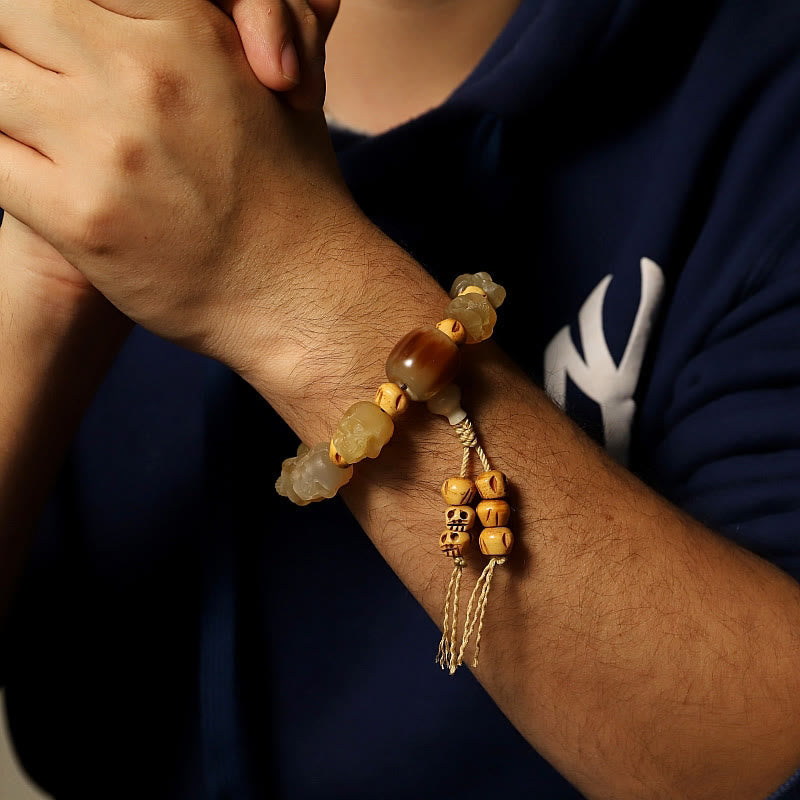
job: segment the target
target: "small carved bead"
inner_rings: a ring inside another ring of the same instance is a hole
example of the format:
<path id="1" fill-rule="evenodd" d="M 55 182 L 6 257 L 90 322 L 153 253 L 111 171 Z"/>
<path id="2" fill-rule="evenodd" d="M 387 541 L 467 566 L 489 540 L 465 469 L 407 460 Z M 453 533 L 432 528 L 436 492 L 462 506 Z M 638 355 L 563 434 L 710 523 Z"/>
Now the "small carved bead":
<path id="1" fill-rule="evenodd" d="M 443 498 L 448 505 L 469 505 L 475 497 L 476 487 L 473 481 L 468 478 L 464 478 L 457 476 L 449 478 L 443 483 L 441 491 Z"/>
<path id="2" fill-rule="evenodd" d="M 391 418 L 372 402 L 360 401 L 351 406 L 342 417 L 332 438 L 331 444 L 347 464 L 354 464 L 367 457 L 374 458 L 378 456 L 382 448 L 390 439 L 393 433 L 394 425 Z"/>
<path id="3" fill-rule="evenodd" d="M 514 539 L 512 531 L 506 527 L 487 527 L 482 530 L 479 539 L 479 544 L 481 552 L 485 555 L 494 556 L 503 556 L 508 554 L 511 550 L 514 543 Z"/>
<path id="4" fill-rule="evenodd" d="M 458 368 L 460 355 L 458 347 L 448 336 L 433 326 L 426 326 L 412 331 L 402 338 L 389 355 L 386 365 L 386 374 L 389 379 L 403 388 L 411 399 L 417 401 L 424 401 L 436 394 L 454 379 Z"/>
<path id="5" fill-rule="evenodd" d="M 505 474 L 498 470 L 492 470 L 479 474 L 475 480 L 478 491 L 483 499 L 495 499 L 505 497 L 507 490 L 507 480 Z"/>
<path id="6" fill-rule="evenodd" d="M 477 294 L 482 296 L 488 299 L 487 293 L 479 286 L 470 285 L 462 289 L 458 294 L 458 296 L 462 296 L 466 294 Z"/>
<path id="7" fill-rule="evenodd" d="M 467 332 L 467 344 L 473 344 L 486 340 L 492 335 L 497 319 L 497 313 L 487 298 L 478 294 L 470 293 L 458 296 L 452 300 L 445 310 L 446 316 L 458 319 L 464 326 Z"/>
<path id="8" fill-rule="evenodd" d="M 450 293 L 451 298 L 458 296 L 465 287 L 472 285 L 479 287 L 486 292 L 489 300 L 495 309 L 500 307 L 504 301 L 506 296 L 506 290 L 500 285 L 492 281 L 491 275 L 487 272 L 483 271 L 473 274 L 463 274 L 458 276 L 453 283 Z"/>
<path id="9" fill-rule="evenodd" d="M 463 531 L 467 531 L 473 528 L 476 517 L 476 513 L 475 509 L 468 505 L 454 505 L 447 508 L 445 514 L 445 521 L 446 527 L 450 530 Z"/>
<path id="10" fill-rule="evenodd" d="M 395 383 L 383 383 L 378 389 L 374 401 L 386 414 L 393 418 L 402 414 L 406 411 L 409 405 L 409 401 L 404 391 Z"/>
<path id="11" fill-rule="evenodd" d="M 471 536 L 469 532 L 465 531 L 455 531 L 447 529 L 440 535 L 440 548 L 445 555 L 452 558 L 461 557 L 471 544 Z"/>
<path id="12" fill-rule="evenodd" d="M 457 320 L 453 318 L 448 318 L 437 323 L 436 328 L 447 335 L 453 341 L 457 344 L 462 344 L 466 341 L 467 335 L 466 330 L 462 324 Z"/>
<path id="13" fill-rule="evenodd" d="M 467 415 L 460 404 L 461 392 L 460 388 L 455 384 L 451 383 L 427 402 L 427 407 L 432 413 L 444 416 L 448 418 L 448 422 L 452 425 L 456 425 L 466 419 Z"/>
<path id="14" fill-rule="evenodd" d="M 350 465 L 346 461 L 337 450 L 333 441 L 331 441 L 329 445 L 329 457 L 332 463 L 334 463 L 337 467 L 344 468 Z"/>
<path id="15" fill-rule="evenodd" d="M 506 526 L 510 518 L 511 512 L 511 508 L 505 500 L 499 499 L 492 499 L 490 500 L 483 500 L 477 505 L 476 509 L 477 515 L 484 527 L 499 527 Z"/>

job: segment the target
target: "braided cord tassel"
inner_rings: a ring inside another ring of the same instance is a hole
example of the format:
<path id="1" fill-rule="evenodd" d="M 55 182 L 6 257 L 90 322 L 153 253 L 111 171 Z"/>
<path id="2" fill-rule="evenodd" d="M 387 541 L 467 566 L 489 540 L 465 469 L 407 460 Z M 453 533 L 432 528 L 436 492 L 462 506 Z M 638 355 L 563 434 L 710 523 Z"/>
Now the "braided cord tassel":
<path id="1" fill-rule="evenodd" d="M 446 524 L 451 531 L 462 521 L 466 532 L 473 525 L 472 508 L 467 506 L 479 491 L 482 499 L 475 512 L 485 527 L 480 537 L 480 550 L 491 557 L 476 583 L 468 603 L 461 641 L 456 650 L 458 598 L 464 563 L 461 554 L 470 542 L 469 538 L 460 539 L 459 558 L 461 564 L 454 567 L 446 594 L 442 637 L 436 661 L 452 675 L 463 662 L 464 656 L 474 633 L 476 638 L 472 666 L 477 667 L 488 599 L 496 567 L 504 564 L 513 543 L 513 536 L 510 529 L 504 527 L 510 514 L 510 505 L 503 499 L 506 489 L 506 479 L 502 472 L 493 469 L 472 422 L 460 405 L 460 389 L 452 383 L 440 396 L 428 402 L 429 410 L 446 416 L 453 427 L 463 448 L 460 477 L 448 479 L 442 488 L 444 499 L 451 504 L 446 513 Z M 484 471 L 473 481 L 468 477 L 470 461 L 474 450 Z M 445 532 L 441 539 L 443 546 L 458 534 Z"/>
<path id="2" fill-rule="evenodd" d="M 454 560 L 454 568 L 452 572 L 445 599 L 443 629 L 436 660 L 443 670 L 447 670 L 453 674 L 457 657 L 458 609 L 461 580 L 465 563 L 464 559 L 457 556 Z"/>

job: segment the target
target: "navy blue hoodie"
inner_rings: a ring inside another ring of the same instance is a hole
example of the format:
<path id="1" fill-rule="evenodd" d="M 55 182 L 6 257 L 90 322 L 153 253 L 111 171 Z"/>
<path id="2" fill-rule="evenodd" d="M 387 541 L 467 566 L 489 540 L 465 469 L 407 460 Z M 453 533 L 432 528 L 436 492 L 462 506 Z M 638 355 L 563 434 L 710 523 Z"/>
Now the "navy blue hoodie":
<path id="1" fill-rule="evenodd" d="M 446 286 L 457 273 L 487 269 L 510 290 L 495 337 L 574 419 L 660 492 L 715 529 L 800 578 L 800 112 L 800 5 L 780 0 L 681 3 L 663 0 L 527 0 L 470 77 L 441 107 L 379 137 L 333 132 L 342 169 L 361 208 Z M 282 458 L 294 450 L 293 436 L 257 395 L 223 367 L 136 329 L 118 357 L 84 422 L 45 512 L 23 586 L 2 646 L 2 666 L 12 730 L 26 768 L 56 797 L 253 798 L 272 790 L 287 798 L 574 798 L 578 795 L 513 729 L 466 670 L 449 679 L 432 664 L 437 631 L 338 501 L 298 510 L 271 491 Z M 315 544 L 275 534 L 288 524 Z M 788 784 L 777 797 L 800 797 Z"/>

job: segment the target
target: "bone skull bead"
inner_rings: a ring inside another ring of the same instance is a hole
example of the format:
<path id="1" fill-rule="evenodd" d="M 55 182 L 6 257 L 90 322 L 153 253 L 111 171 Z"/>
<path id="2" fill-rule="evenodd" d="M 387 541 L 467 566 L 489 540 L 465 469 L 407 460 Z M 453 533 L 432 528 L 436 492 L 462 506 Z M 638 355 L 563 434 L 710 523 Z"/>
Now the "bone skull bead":
<path id="1" fill-rule="evenodd" d="M 447 529 L 440 535 L 440 550 L 447 556 L 453 558 L 462 557 L 464 553 L 469 547 L 471 543 L 471 537 L 469 531 L 460 531 Z"/>
<path id="2" fill-rule="evenodd" d="M 475 522 L 476 516 L 476 511 L 471 506 L 465 505 L 454 505 L 447 508 L 445 514 L 445 523 L 447 528 L 452 531 L 466 531 L 471 530 Z"/>

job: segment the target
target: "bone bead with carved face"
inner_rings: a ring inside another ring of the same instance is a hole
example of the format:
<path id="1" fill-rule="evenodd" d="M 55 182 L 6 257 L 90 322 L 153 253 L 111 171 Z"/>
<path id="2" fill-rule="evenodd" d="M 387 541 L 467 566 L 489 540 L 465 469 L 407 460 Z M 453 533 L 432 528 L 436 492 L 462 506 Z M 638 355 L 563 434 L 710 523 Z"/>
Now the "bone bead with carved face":
<path id="1" fill-rule="evenodd" d="M 446 509 L 445 516 L 445 523 L 447 528 L 452 531 L 466 531 L 471 530 L 474 525 L 476 517 L 476 511 L 471 506 L 465 505 L 451 505 Z"/>
<path id="2" fill-rule="evenodd" d="M 471 544 L 471 537 L 469 531 L 462 531 L 445 529 L 440 536 L 440 550 L 447 556 L 452 558 L 461 557 Z"/>

